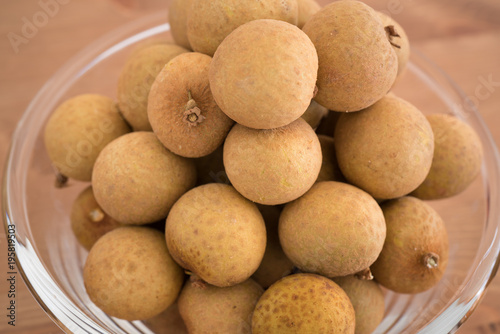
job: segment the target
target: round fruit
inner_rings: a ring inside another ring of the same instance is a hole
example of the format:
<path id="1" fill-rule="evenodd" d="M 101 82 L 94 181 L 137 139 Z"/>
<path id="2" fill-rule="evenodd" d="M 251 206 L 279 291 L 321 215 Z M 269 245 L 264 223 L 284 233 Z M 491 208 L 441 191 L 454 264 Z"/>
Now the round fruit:
<path id="1" fill-rule="evenodd" d="M 254 311 L 252 319 L 252 334 L 266 334 L 270 333 L 277 334 L 327 333 L 338 334 L 355 334 L 355 316 L 353 307 L 344 291 L 335 283 L 329 279 L 318 275 L 310 274 L 296 274 L 285 277 L 268 288 L 259 300 Z"/>
<path id="2" fill-rule="evenodd" d="M 181 292 L 178 303 L 181 315 L 188 329 L 189 333 L 207 333 L 230 334 L 251 334 L 251 319 L 253 311 L 258 300 L 264 291 L 262 287 L 251 279 L 247 280 L 234 286 L 221 288 L 213 286 L 207 284 L 200 286 L 190 281 L 187 282 Z"/>
<path id="3" fill-rule="evenodd" d="M 252 21 L 241 26 L 232 32 L 217 49 L 210 67 L 210 86 L 215 100 L 224 113 L 237 122 L 245 126 L 258 129 L 268 129 L 280 127 L 289 124 L 301 116 L 309 105 L 314 93 L 318 67 L 316 50 L 307 36 L 297 27 L 285 22 L 265 19 Z"/>
<path id="4" fill-rule="evenodd" d="M 193 161 L 177 156 L 166 149 L 158 140 L 152 132 L 133 132 L 117 139 L 104 148 L 96 161 L 92 177 L 92 182 L 95 198 L 104 211 L 112 217 L 124 224 L 144 224 L 151 223 L 166 217 L 171 207 L 180 196 L 195 185 L 196 179 L 196 171 Z"/>
<path id="5" fill-rule="evenodd" d="M 90 250 L 94 243 L 105 234 L 114 229 L 122 225 L 104 212 L 100 207 L 95 199 L 91 186 L 89 186 L 80 193 L 74 202 L 72 207 L 70 219 L 72 230 L 79 243 L 86 249 Z"/>
<path id="6" fill-rule="evenodd" d="M 174 259 L 184 268 L 192 272 L 208 283 L 220 287 L 225 287 L 241 283 L 250 277 L 258 267 L 264 254 L 266 243 L 266 232 L 264 220 L 255 204 L 242 197 L 233 187 L 221 184 L 211 183 L 193 189 L 182 196 L 171 209 L 166 221 L 166 238 L 168 247 Z"/>
<path id="7" fill-rule="evenodd" d="M 410 48 L 409 41 L 408 37 L 406 33 L 399 23 L 398 23 L 392 18 L 384 13 L 378 12 L 379 17 L 383 25 L 387 35 L 387 37 L 395 52 L 397 57 L 398 63 L 398 67 L 397 76 L 400 76 L 404 71 L 409 60 L 410 54 Z"/>
<path id="8" fill-rule="evenodd" d="M 321 6 L 314 0 L 297 0 L 298 4 L 298 21 L 297 26 L 302 29 L 306 22 L 309 21 L 312 16 L 318 12 L 321 8 Z"/>
<path id="9" fill-rule="evenodd" d="M 361 279 L 355 276 L 346 276 L 342 277 L 333 278 L 333 281 L 339 285 L 345 292 L 349 298 L 354 308 L 356 321 L 355 334 L 372 334 L 384 317 L 385 309 L 384 295 L 378 284 L 372 280 Z"/>
<path id="10" fill-rule="evenodd" d="M 301 117 L 314 129 L 316 129 L 324 118 L 328 115 L 329 111 L 324 107 L 320 105 L 316 102 L 312 100 L 309 106 L 305 112 Z"/>
<path id="11" fill-rule="evenodd" d="M 285 255 L 280 244 L 278 232 L 278 226 L 281 208 L 277 206 L 267 206 L 259 205 L 259 209 L 263 217 L 266 224 L 267 236 L 267 244 L 264 256 L 260 265 L 256 272 L 253 274 L 252 278 L 264 288 L 267 288 L 280 279 L 292 273 L 294 265 Z"/>
<path id="12" fill-rule="evenodd" d="M 170 306 L 163 312 L 152 318 L 150 318 L 142 322 L 154 333 L 157 334 L 189 334 L 183 320 L 179 312 L 178 303 L 176 302 Z"/>
<path id="13" fill-rule="evenodd" d="M 234 30 L 245 23 L 259 19 L 270 19 L 281 20 L 296 25 L 298 16 L 298 9 L 297 0 L 261 0 L 257 3 L 252 1 L 226 0 L 192 0 L 192 4 L 187 16 L 187 34 L 192 50 L 213 56 L 221 42 Z"/>
<path id="14" fill-rule="evenodd" d="M 170 306 L 176 299 L 182 286 L 184 276 L 181 268 L 176 264 L 168 253 L 163 234 L 155 230 L 144 227 L 120 227 L 106 234 L 97 241 L 90 251 L 83 270 L 83 277 L 86 290 L 91 300 L 100 308 L 109 315 L 130 321 L 150 318 L 162 312 Z"/>
<path id="15" fill-rule="evenodd" d="M 337 123 L 334 137 L 336 153 L 339 166 L 346 179 L 351 183 L 366 191 L 378 199 L 390 199 L 406 195 L 417 188 L 424 180 L 430 170 L 434 149 L 434 138 L 431 126 L 423 114 L 415 107 L 402 99 L 388 95 L 369 108 L 359 112 L 341 115 Z"/>
<path id="16" fill-rule="evenodd" d="M 156 77 L 167 63 L 176 56 L 189 51 L 179 46 L 172 44 L 156 44 L 143 49 L 132 55 L 125 65 L 120 74 L 118 81 L 118 105 L 123 116 L 135 131 L 151 131 L 147 113 L 148 97 L 151 87 Z"/>
<path id="17" fill-rule="evenodd" d="M 382 251 L 378 259 L 371 267 L 372 274 L 378 282 L 385 287 L 399 293 L 417 293 L 425 291 L 437 284 L 443 275 L 448 262 L 448 238 L 445 226 L 441 218 L 435 210 L 424 202 L 416 198 L 408 196 L 386 202 L 382 206 L 387 226 L 387 237 Z"/>
<path id="18" fill-rule="evenodd" d="M 320 171 L 322 158 L 320 144 L 317 136 L 312 129 L 304 120 L 300 118 L 291 124 L 282 128 L 267 130 L 261 130 L 251 129 L 238 124 L 233 127 L 225 141 L 224 148 L 224 164 L 228 178 L 236 189 L 245 197 L 260 204 L 273 205 L 289 202 L 303 195 L 315 182 Z"/>
<path id="19" fill-rule="evenodd" d="M 318 12 L 304 25 L 303 30 L 310 38 L 317 50 L 319 61 L 318 79 L 317 83 L 318 89 L 315 99 L 318 103 L 332 110 L 346 112 L 361 110 L 371 105 L 384 96 L 391 88 L 395 80 L 398 66 L 397 57 L 387 37 L 386 32 L 376 12 L 372 8 L 360 2 L 343 0 L 334 2 L 323 8 Z"/>
<path id="20" fill-rule="evenodd" d="M 173 38 L 177 44 L 185 48 L 190 50 L 192 49 L 187 36 L 187 19 L 188 13 L 191 9 L 192 0 L 172 0 L 169 7 L 168 17 L 168 21 L 170 25 L 171 31 Z"/>
<path id="21" fill-rule="evenodd" d="M 121 116 L 115 102 L 107 97 L 94 94 L 86 94 L 74 97 L 66 101 L 57 108 L 51 116 L 45 128 L 44 137 L 45 146 L 51 161 L 60 174 L 81 181 L 90 181 L 94 164 L 101 150 L 110 142 L 116 138 L 130 132 L 130 128 Z"/>
<path id="22" fill-rule="evenodd" d="M 222 144 L 233 123 L 233 121 L 222 112 L 215 102 L 210 90 L 208 72 L 212 57 L 199 53 L 185 53 L 174 58 L 163 68 L 152 86 L 148 101 L 148 117 L 154 132 L 167 149 L 178 155 L 191 158 L 205 156 L 211 153 Z"/>
<path id="23" fill-rule="evenodd" d="M 322 135 L 317 135 L 320 142 L 322 153 L 322 160 L 323 158 L 321 169 L 316 182 L 329 181 L 337 181 L 341 182 L 345 181 L 337 162 L 335 150 L 334 138 L 328 136 Z"/>
<path id="24" fill-rule="evenodd" d="M 446 198 L 456 195 L 466 189 L 478 175 L 481 168 L 483 156 L 483 151 L 481 141 L 475 131 L 466 123 L 453 116 L 444 114 L 427 115 L 427 118 L 432 128 L 434 135 L 434 141 L 435 149 L 431 167 L 429 172 L 423 183 L 412 193 L 412 196 L 426 200 Z"/>
<path id="25" fill-rule="evenodd" d="M 386 227 L 382 211 L 376 201 L 365 192 L 353 186 L 344 183 L 329 181 L 316 183 L 307 193 L 297 200 L 286 205 L 281 215 L 279 225 L 279 235 L 281 244 L 286 255 L 298 268 L 304 271 L 316 273 L 329 277 L 345 276 L 356 273 L 369 267 L 378 257 L 383 247 L 386 234 Z"/>

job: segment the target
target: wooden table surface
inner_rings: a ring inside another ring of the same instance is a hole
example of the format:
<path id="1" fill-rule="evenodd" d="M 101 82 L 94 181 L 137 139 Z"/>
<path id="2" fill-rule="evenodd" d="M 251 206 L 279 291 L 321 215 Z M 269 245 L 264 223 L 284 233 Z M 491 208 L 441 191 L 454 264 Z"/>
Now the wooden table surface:
<path id="1" fill-rule="evenodd" d="M 7 154 L 11 136 L 17 123 L 30 101 L 48 78 L 67 60 L 88 44 L 105 33 L 133 19 L 160 10 L 166 10 L 169 0 L 28 0 L 16 1 L 0 0 L 0 166 L 4 165 Z M 419 49 L 448 73 L 469 96 L 476 97 L 475 101 L 498 146 L 500 146 L 500 2 L 496 0 L 371 0 L 366 2 L 379 10 L 390 10 L 405 28 L 412 42 L 412 46 Z M 17 286 L 16 297 L 17 312 L 16 327 L 8 326 L 5 315 L 8 303 L 6 240 L 3 229 L 0 236 L 0 333 L 53 334 L 61 332 L 35 301 L 24 284 L 19 282 Z M 490 287 L 484 300 L 468 322 L 461 328 L 460 333 L 488 334 L 500 332 L 500 277 L 496 277 Z M 26 22 L 36 22 L 38 26 L 35 31 L 26 31 Z M 484 80 L 493 82 L 485 88 Z M 19 37 L 13 44 L 14 34 Z M 53 4 L 44 9 L 44 4 Z M 43 15 L 44 10 L 51 15 Z"/>

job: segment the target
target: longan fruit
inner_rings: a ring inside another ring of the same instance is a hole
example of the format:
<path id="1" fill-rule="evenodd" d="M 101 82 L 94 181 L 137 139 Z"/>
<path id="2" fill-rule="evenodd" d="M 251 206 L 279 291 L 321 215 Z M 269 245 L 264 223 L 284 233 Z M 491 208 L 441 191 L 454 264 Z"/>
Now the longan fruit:
<path id="1" fill-rule="evenodd" d="M 259 129 L 268 129 L 281 127 L 289 124 L 300 117 L 306 110 L 309 105 L 314 93 L 318 67 L 316 50 L 307 36 L 300 29 L 293 25 L 282 21 L 265 19 L 252 21 L 241 26 L 228 35 L 218 48 L 211 63 L 209 76 L 211 90 L 216 102 L 225 114 L 238 123 L 247 127 Z"/>
<path id="2" fill-rule="evenodd" d="M 410 56 L 410 45 L 408 37 L 405 31 L 401 25 L 391 17 L 381 12 L 377 12 L 381 20 L 385 30 L 388 38 L 396 54 L 398 62 L 398 67 L 397 76 L 399 77 L 404 71 L 409 60 Z"/>
<path id="3" fill-rule="evenodd" d="M 314 99 L 320 104 L 329 109 L 341 112 L 347 112 L 358 111 L 368 107 L 383 97 L 391 88 L 395 80 L 398 67 L 397 56 L 389 41 L 385 30 L 377 14 L 373 9 L 361 2 L 343 0 L 334 2 L 324 7 L 319 11 L 304 25 L 303 30 L 315 45 L 319 59 L 318 82 L 317 80 L 318 92 Z"/>
<path id="4" fill-rule="evenodd" d="M 147 111 L 148 97 L 151 87 L 156 77 L 167 63 L 176 56 L 183 53 L 188 52 L 188 50 L 174 44 L 157 44 L 145 48 L 134 53 L 127 62 L 121 71 L 118 81 L 118 105 L 123 116 L 135 131 L 151 131 L 152 129 L 148 119 Z"/>
<path id="5" fill-rule="evenodd" d="M 208 56 L 197 52 L 192 52 L 179 55 L 170 61 L 159 74 L 151 89 L 148 101 L 148 117 L 154 132 L 163 145 L 172 152 L 184 157 L 195 158 L 208 155 L 221 145 L 234 122 L 222 112 L 215 102 L 210 90 L 208 74 L 210 64 L 212 59 Z"/>
<path id="6" fill-rule="evenodd" d="M 225 169 L 228 177 L 232 184 L 243 196 L 257 203 L 268 205 L 275 205 L 289 202 L 301 196 L 314 184 L 320 171 L 322 160 L 321 147 L 317 136 L 312 129 L 303 119 L 299 118 L 288 126 L 269 130 L 259 130 L 248 128 L 238 124 L 234 126 L 226 138 L 223 155 Z"/>
<path id="7" fill-rule="evenodd" d="M 298 21 L 297 26 L 302 29 L 306 22 L 315 14 L 321 9 L 321 7 L 317 1 L 313 0 L 297 0 L 298 6 Z"/>
<path id="8" fill-rule="evenodd" d="M 467 188 L 477 176 L 480 172 L 483 158 L 483 150 L 480 138 L 471 126 L 457 118 L 453 116 L 444 114 L 435 114 L 427 116 L 434 134 L 434 141 L 435 149 L 430 170 L 423 183 L 410 195 L 425 200 L 439 199 L 450 197 L 458 194 Z"/>
<path id="9" fill-rule="evenodd" d="M 191 0 L 191 6 L 187 16 L 187 36 L 194 51 L 200 52 L 208 55 L 213 56 L 221 42 L 234 30 L 245 23 L 259 19 L 268 19 L 281 20 L 296 25 L 298 17 L 298 7 L 297 0 L 261 0 L 257 2 L 253 1 L 227 0 Z"/>
<path id="10" fill-rule="evenodd" d="M 170 209 L 179 197 L 195 185 L 196 179 L 196 170 L 193 161 L 176 155 L 166 149 L 152 132 L 133 132 L 117 139 L 104 148 L 96 162 L 92 177 L 92 182 L 95 198 L 103 210 L 112 217 L 124 224 L 132 224 L 139 225 L 151 223 L 166 217 Z"/>
<path id="11" fill-rule="evenodd" d="M 192 50 L 192 48 L 189 42 L 187 35 L 187 19 L 188 13 L 191 7 L 192 0 L 172 0 L 169 7 L 168 16 L 168 21 L 170 26 L 170 30 L 173 38 L 176 43 L 177 44 L 185 49 Z"/>
<path id="12" fill-rule="evenodd" d="M 148 319 L 162 312 L 175 302 L 183 283 L 184 274 L 182 270 L 174 261 L 169 253 L 162 233 L 146 227 L 137 227 L 128 226 L 118 228 L 106 234 L 97 241 L 90 251 L 85 263 L 83 271 L 83 278 L 86 291 L 93 303 L 110 316 L 131 321 Z"/>
<path id="13" fill-rule="evenodd" d="M 129 132 L 130 128 L 119 113 L 116 103 L 110 98 L 95 94 L 84 94 L 68 99 L 58 107 L 50 117 L 46 125 L 44 133 L 44 142 L 50 159 L 57 171 L 64 176 L 82 181 L 90 181 L 94 164 L 101 150 L 111 141 Z"/>

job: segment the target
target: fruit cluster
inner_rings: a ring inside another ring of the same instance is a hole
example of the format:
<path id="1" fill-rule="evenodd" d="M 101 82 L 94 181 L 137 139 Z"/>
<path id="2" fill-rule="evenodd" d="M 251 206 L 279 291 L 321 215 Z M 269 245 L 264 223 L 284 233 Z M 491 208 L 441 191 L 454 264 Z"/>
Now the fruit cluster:
<path id="1" fill-rule="evenodd" d="M 68 178 L 93 183 L 75 200 L 70 218 L 76 238 L 89 252 L 84 269 L 84 284 L 90 299 L 108 315 L 129 320 L 145 320 L 160 314 L 176 303 L 189 333 L 371 333 L 384 317 L 384 298 L 379 284 L 398 293 L 418 293 L 433 287 L 443 276 L 448 260 L 448 237 L 442 218 L 424 200 L 447 198 L 464 190 L 478 174 L 483 159 L 480 139 L 466 123 L 446 114 L 425 116 L 415 106 L 389 92 L 404 70 L 410 54 L 408 39 L 398 22 L 358 1 L 340 0 L 322 8 L 313 0 L 272 0 L 250 1 L 218 0 L 173 0 L 170 11 L 171 32 L 177 44 L 159 43 L 136 50 L 122 69 L 118 82 L 118 103 L 101 95 L 79 95 L 61 104 L 52 115 L 45 129 L 45 145 L 58 175 L 57 184 L 62 187 Z"/>

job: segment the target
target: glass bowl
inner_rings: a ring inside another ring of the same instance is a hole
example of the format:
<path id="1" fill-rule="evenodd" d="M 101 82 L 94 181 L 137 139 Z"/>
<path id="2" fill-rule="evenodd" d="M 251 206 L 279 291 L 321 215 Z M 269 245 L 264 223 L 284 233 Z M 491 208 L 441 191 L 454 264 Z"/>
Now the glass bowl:
<path id="1" fill-rule="evenodd" d="M 118 74 L 126 59 L 136 47 L 155 41 L 169 39 L 169 25 L 164 23 L 165 13 L 161 12 L 130 23 L 100 39 L 85 49 L 66 64 L 47 82 L 33 100 L 24 114 L 14 134 L 3 181 L 3 210 L 7 235 L 15 232 L 18 269 L 36 300 L 61 329 L 69 333 L 141 333 L 168 332 L 167 328 L 154 328 L 151 322 L 128 322 L 107 316 L 91 302 L 85 292 L 82 277 L 82 269 L 87 253 L 77 242 L 70 229 L 69 214 L 72 202 L 87 184 L 69 180 L 69 187 L 60 190 L 54 187 L 54 173 L 44 147 L 42 135 L 45 122 L 56 106 L 69 97 L 84 93 L 99 93 L 115 98 Z M 465 95 L 442 71 L 414 50 L 407 71 L 395 86 L 395 93 L 411 102 L 425 113 L 450 113 L 466 121 L 477 131 L 483 143 L 485 155 L 481 174 L 465 192 L 450 199 L 428 202 L 441 214 L 449 231 L 450 257 L 446 274 L 437 286 L 429 291 L 415 295 L 401 295 L 386 291 L 386 316 L 375 333 L 441 333 L 454 332 L 468 318 L 479 302 L 497 269 L 500 244 L 499 156 L 494 143 L 477 110 L 467 103 Z"/>

